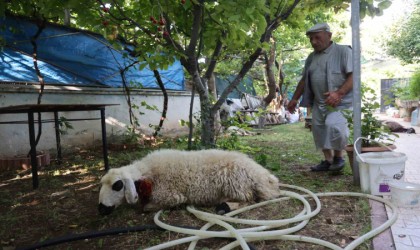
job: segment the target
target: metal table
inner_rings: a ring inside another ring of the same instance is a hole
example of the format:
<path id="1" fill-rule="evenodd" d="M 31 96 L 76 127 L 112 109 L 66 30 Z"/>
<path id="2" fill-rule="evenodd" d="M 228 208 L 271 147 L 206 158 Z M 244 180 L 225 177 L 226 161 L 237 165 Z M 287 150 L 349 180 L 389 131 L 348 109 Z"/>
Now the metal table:
<path id="1" fill-rule="evenodd" d="M 0 124 L 12 124 L 27 123 L 29 130 L 30 152 L 32 177 L 34 189 L 38 188 L 39 184 L 38 177 L 38 163 L 36 157 L 35 121 L 34 116 L 35 113 L 39 113 L 54 112 L 54 118 L 57 147 L 57 155 L 58 159 L 61 159 L 61 152 L 58 114 L 59 112 L 88 111 L 100 111 L 100 118 L 73 119 L 76 120 L 101 120 L 102 138 L 103 154 L 105 170 L 109 169 L 106 137 L 105 108 L 107 106 L 120 105 L 118 104 L 38 104 L 27 104 L 25 105 L 21 105 L 2 107 L 0 109 L 0 114 L 13 114 L 26 113 L 28 117 L 27 121 L 20 122 L 12 121 L 0 122 Z"/>

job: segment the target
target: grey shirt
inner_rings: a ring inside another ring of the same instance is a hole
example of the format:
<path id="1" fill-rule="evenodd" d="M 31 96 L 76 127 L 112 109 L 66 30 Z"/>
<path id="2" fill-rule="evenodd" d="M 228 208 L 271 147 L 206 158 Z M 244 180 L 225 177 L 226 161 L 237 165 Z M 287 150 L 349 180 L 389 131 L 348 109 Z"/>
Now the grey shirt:
<path id="1" fill-rule="evenodd" d="M 325 50 L 319 53 L 314 53 L 312 57 L 312 61 L 308 69 L 308 77 L 311 89 L 313 93 L 314 97 L 314 104 L 318 107 L 325 112 L 327 111 L 324 93 L 328 92 L 327 75 L 327 62 L 332 46 L 330 46 Z"/>
<path id="2" fill-rule="evenodd" d="M 325 92 L 337 90 L 344 84 L 347 74 L 353 71 L 352 58 L 352 52 L 350 47 L 333 43 L 327 49 L 321 52 L 312 52 L 308 57 L 305 63 L 303 74 L 305 85 L 301 106 L 307 107 L 311 107 L 315 104 L 326 107 L 324 103 L 325 99 L 323 95 Z M 341 102 L 337 108 L 339 109 L 352 108 L 353 94 L 351 90 L 343 97 Z"/>

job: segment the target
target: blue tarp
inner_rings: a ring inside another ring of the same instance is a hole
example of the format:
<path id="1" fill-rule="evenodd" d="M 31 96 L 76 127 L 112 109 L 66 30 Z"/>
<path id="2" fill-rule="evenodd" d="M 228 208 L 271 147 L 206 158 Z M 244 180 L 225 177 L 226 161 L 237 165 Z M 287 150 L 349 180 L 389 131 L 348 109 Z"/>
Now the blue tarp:
<path id="1" fill-rule="evenodd" d="M 255 89 L 254 90 L 252 79 L 249 77 L 244 77 L 244 78 L 240 83 L 233 91 L 229 93 L 228 98 L 241 99 L 243 93 L 246 93 L 255 96 L 257 95 Z M 217 94 L 220 95 L 234 79 L 235 78 L 234 76 L 230 76 L 226 78 L 222 78 L 216 75 L 216 84 Z"/>
<path id="2" fill-rule="evenodd" d="M 46 84 L 75 85 L 113 87 L 124 87 L 120 71 L 137 60 L 130 56 L 128 51 L 116 49 L 100 35 L 93 33 L 52 24 L 47 24 L 37 39 L 37 55 L 39 68 Z M 0 19 L 0 36 L 7 44 L 0 49 L 0 82 L 39 82 L 36 74 L 32 57 L 33 49 L 30 38 L 35 35 L 38 29 L 35 23 L 21 18 L 8 17 Z M 153 72 L 147 68 L 140 70 L 138 62 L 124 73 L 127 84 L 137 83 L 143 88 L 158 88 Z M 178 60 L 166 70 L 159 70 L 166 89 L 171 90 L 185 90 L 183 67 Z"/>

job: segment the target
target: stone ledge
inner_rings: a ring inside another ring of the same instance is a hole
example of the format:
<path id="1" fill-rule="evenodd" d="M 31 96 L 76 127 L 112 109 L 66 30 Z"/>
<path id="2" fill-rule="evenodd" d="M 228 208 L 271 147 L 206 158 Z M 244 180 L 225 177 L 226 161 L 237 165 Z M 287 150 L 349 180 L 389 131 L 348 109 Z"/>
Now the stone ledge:
<path id="1" fill-rule="evenodd" d="M 30 156 L 22 155 L 17 155 L 19 156 L 11 157 L 0 157 L 0 170 L 2 171 L 19 170 L 26 170 L 31 168 Z M 38 151 L 37 156 L 38 167 L 46 166 L 50 164 L 50 154 L 48 153 L 43 152 L 39 152 Z"/>
<path id="2" fill-rule="evenodd" d="M 371 209 L 371 223 L 372 229 L 377 228 L 388 220 L 388 216 L 384 204 L 380 202 L 372 200 L 369 200 L 370 205 Z M 388 228 L 380 234 L 374 237 L 372 241 L 373 249 L 388 250 L 394 250 L 396 249 L 391 230 L 392 229 Z"/>

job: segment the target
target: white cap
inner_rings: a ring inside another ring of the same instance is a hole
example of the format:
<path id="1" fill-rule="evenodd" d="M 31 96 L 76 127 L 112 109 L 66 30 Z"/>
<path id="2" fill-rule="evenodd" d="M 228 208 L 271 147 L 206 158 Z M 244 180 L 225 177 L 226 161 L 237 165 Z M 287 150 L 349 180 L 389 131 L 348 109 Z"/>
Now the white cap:
<path id="1" fill-rule="evenodd" d="M 331 33 L 329 25 L 326 23 L 319 23 L 315 25 L 314 26 L 307 30 L 306 35 L 308 35 L 310 33 L 314 33 L 324 31 L 330 32 Z"/>

